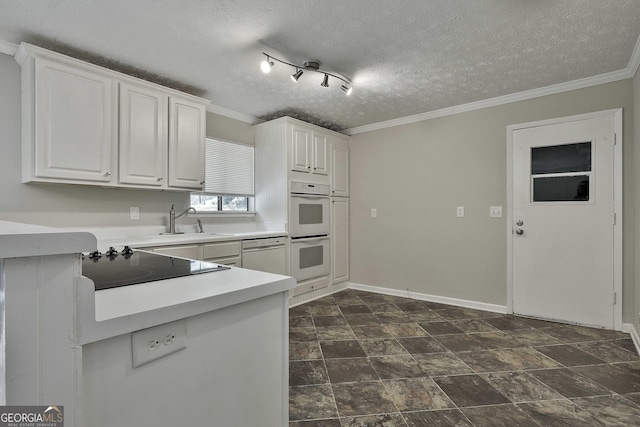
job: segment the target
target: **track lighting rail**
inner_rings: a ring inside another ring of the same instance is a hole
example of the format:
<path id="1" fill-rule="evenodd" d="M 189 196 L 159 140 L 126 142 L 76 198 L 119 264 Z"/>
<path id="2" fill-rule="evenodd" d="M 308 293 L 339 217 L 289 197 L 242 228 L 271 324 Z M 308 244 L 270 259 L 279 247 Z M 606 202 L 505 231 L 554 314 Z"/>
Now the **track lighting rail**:
<path id="1" fill-rule="evenodd" d="M 346 84 L 341 85 L 342 90 L 346 92 L 347 95 L 350 95 L 352 91 L 352 85 L 351 80 L 344 76 L 319 69 L 320 62 L 316 60 L 307 60 L 301 65 L 294 64 L 277 58 L 269 54 L 262 52 L 262 54 L 267 58 L 261 64 L 261 68 L 264 73 L 268 73 L 274 65 L 273 60 L 283 64 L 293 67 L 296 71 L 291 77 L 294 82 L 297 82 L 302 75 L 304 71 L 313 71 L 324 75 L 323 81 L 320 86 L 328 87 L 328 76 L 332 77 L 341 81 Z"/>

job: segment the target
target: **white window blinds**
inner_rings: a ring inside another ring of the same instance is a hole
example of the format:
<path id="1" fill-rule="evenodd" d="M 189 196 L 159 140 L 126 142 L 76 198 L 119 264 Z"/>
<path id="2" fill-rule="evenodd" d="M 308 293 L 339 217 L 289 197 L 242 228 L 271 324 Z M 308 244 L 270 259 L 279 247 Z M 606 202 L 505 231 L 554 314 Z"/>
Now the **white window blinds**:
<path id="1" fill-rule="evenodd" d="M 207 138 L 205 148 L 206 165 L 205 170 L 205 192 L 223 195 L 246 196 L 254 196 L 254 147 L 250 146 Z"/>

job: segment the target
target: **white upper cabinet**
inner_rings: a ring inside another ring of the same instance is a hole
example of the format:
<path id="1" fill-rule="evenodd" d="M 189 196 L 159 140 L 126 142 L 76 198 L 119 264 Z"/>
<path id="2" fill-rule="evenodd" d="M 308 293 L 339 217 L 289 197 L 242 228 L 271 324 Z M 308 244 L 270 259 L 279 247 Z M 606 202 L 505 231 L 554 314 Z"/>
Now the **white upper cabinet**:
<path id="1" fill-rule="evenodd" d="M 327 136 L 321 133 L 314 131 L 313 138 L 313 149 L 312 172 L 316 174 L 328 175 L 328 158 L 327 154 L 329 145 Z"/>
<path id="2" fill-rule="evenodd" d="M 119 183 L 124 184 L 135 184 L 159 187 L 163 186 L 166 176 L 168 128 L 168 96 L 160 91 L 125 83 L 120 83 L 120 124 L 119 159 Z"/>
<path id="3" fill-rule="evenodd" d="M 349 195 L 349 151 L 347 141 L 335 138 L 331 144 L 331 196 L 348 197 Z"/>
<path id="4" fill-rule="evenodd" d="M 327 136 L 321 132 L 316 131 L 310 126 L 306 126 L 303 124 L 290 124 L 291 140 L 291 170 L 299 172 L 324 175 L 328 174 L 327 160 L 328 142 Z"/>
<path id="5" fill-rule="evenodd" d="M 205 153 L 204 149 L 206 128 L 206 122 L 205 111 L 201 104 L 183 98 L 170 97 L 169 135 L 169 186 L 187 189 L 202 190 L 205 182 L 205 167 L 204 163 Z"/>
<path id="6" fill-rule="evenodd" d="M 37 47 L 22 43 L 15 56 L 22 69 L 23 151 L 23 182 L 79 183 L 89 185 L 186 190 L 202 190 L 204 181 L 205 110 L 208 101 Z"/>
<path id="7" fill-rule="evenodd" d="M 83 70 L 43 59 L 37 59 L 30 64 L 31 68 L 27 78 L 35 83 L 24 88 L 23 98 L 29 96 L 30 100 L 22 99 L 29 105 L 35 104 L 35 112 L 24 119 L 29 121 L 23 125 L 24 137 L 29 139 L 29 143 L 25 148 L 23 172 L 23 181 L 28 180 L 31 175 L 39 178 L 64 179 L 75 181 L 91 181 L 102 184 L 110 183 L 114 178 L 115 172 L 114 145 L 116 140 L 115 130 L 113 125 L 115 90 L 115 83 L 108 77 L 87 72 Z"/>

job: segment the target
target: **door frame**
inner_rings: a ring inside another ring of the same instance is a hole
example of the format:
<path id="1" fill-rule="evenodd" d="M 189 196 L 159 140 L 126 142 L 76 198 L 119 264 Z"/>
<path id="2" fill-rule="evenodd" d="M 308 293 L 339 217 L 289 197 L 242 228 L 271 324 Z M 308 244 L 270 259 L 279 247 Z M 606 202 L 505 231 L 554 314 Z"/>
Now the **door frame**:
<path id="1" fill-rule="evenodd" d="M 513 231 L 514 227 L 513 206 L 514 177 L 513 162 L 513 134 L 517 130 L 591 119 L 605 117 L 612 117 L 614 122 L 614 132 L 615 136 L 613 173 L 614 187 L 614 212 L 612 212 L 612 222 L 615 217 L 614 230 L 614 246 L 613 263 L 614 275 L 613 279 L 614 287 L 614 330 L 622 330 L 622 302 L 623 244 L 622 240 L 623 234 L 623 207 L 622 200 L 623 174 L 622 170 L 623 164 L 622 152 L 623 134 L 623 126 L 622 122 L 623 114 L 622 108 L 596 112 L 512 125 L 507 125 L 507 219 L 506 223 L 507 239 L 507 313 L 513 313 Z"/>

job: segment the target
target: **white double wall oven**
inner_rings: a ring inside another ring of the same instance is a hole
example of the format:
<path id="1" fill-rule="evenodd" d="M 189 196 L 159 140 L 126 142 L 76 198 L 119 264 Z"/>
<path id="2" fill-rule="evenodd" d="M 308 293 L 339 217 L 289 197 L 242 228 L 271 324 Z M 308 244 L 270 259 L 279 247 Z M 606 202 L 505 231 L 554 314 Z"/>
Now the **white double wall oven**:
<path id="1" fill-rule="evenodd" d="M 291 238 L 291 275 L 299 282 L 330 275 L 330 212 L 329 185 L 317 184 L 295 181 L 290 182 L 290 209 L 289 216 L 290 220 L 289 231 Z"/>

